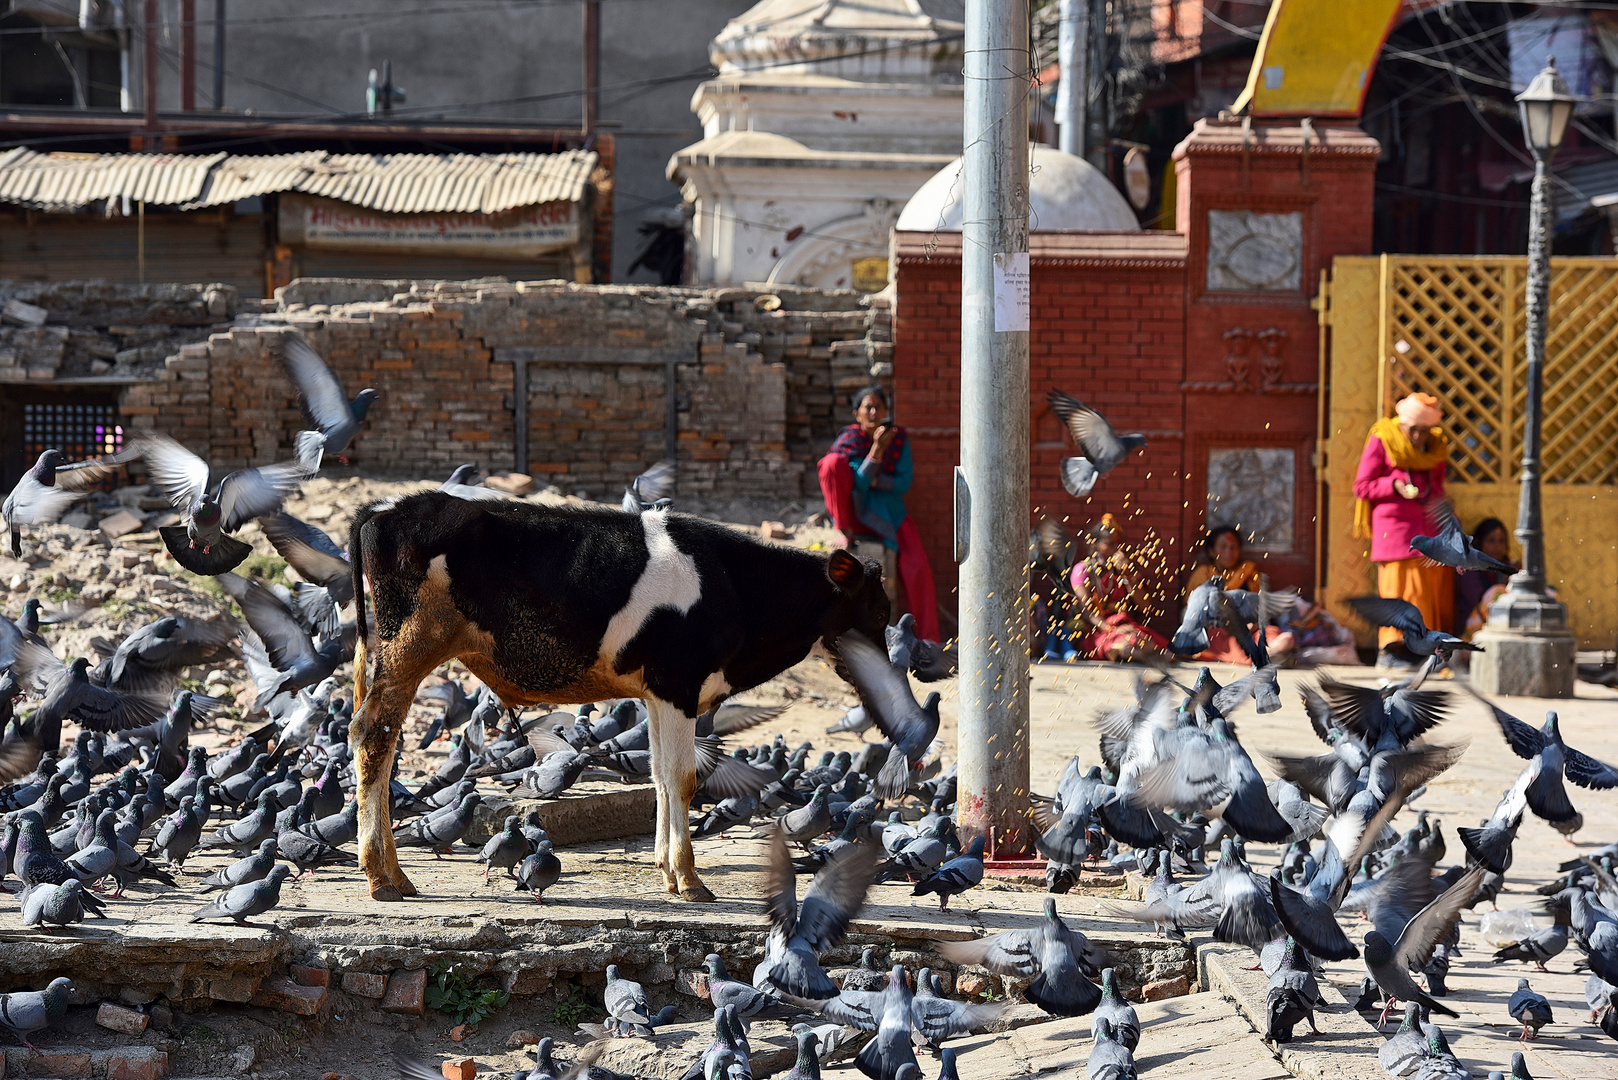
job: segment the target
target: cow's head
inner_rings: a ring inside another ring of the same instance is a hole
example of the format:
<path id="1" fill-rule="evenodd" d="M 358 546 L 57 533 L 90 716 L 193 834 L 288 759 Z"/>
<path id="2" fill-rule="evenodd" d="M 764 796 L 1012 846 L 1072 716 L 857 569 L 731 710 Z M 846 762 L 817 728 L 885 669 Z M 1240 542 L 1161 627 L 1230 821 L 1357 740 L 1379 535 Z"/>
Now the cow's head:
<path id="1" fill-rule="evenodd" d="M 850 629 L 856 630 L 875 642 L 882 642 L 890 614 L 890 603 L 883 587 L 881 567 L 873 562 L 864 562 L 845 550 L 839 549 L 832 552 L 827 564 L 827 575 L 834 588 L 834 600 L 823 617 L 822 636 L 828 648 L 834 650 L 835 637 Z"/>

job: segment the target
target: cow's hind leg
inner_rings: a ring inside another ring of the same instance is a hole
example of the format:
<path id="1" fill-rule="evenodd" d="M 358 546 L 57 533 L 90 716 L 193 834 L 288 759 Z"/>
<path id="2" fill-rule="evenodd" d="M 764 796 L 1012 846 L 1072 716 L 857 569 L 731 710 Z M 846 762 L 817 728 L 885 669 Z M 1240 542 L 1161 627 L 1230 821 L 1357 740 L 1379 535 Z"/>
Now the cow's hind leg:
<path id="1" fill-rule="evenodd" d="M 677 707 L 653 697 L 648 697 L 653 774 L 658 800 L 657 860 L 669 890 L 690 901 L 712 902 L 715 898 L 697 876 L 689 830 L 689 805 L 698 787 L 694 741 L 695 719 L 685 716 Z"/>
<path id="2" fill-rule="evenodd" d="M 404 634 L 378 649 L 376 669 L 361 705 L 356 711 L 349 732 L 356 763 L 360 865 L 366 874 L 373 900 L 397 901 L 416 894 L 416 889 L 399 866 L 391 831 L 390 782 L 394 757 L 406 715 L 422 678 L 451 656 L 423 648 L 420 641 L 412 648 L 401 647 L 407 638 Z"/>

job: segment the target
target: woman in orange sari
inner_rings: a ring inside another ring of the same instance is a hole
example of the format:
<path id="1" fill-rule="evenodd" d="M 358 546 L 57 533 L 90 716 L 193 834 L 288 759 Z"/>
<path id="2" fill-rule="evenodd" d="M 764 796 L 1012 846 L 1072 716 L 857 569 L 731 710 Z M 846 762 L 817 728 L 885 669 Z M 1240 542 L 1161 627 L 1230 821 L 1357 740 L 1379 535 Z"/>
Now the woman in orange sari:
<path id="1" fill-rule="evenodd" d="M 1089 555 L 1072 570 L 1070 580 L 1077 599 L 1073 646 L 1082 658 L 1125 662 L 1157 656 L 1167 650 L 1168 641 L 1136 620 L 1129 612 L 1143 610 L 1148 606 L 1141 589 L 1139 576 L 1128 557 L 1119 548 L 1121 529 L 1110 512 L 1088 530 Z"/>

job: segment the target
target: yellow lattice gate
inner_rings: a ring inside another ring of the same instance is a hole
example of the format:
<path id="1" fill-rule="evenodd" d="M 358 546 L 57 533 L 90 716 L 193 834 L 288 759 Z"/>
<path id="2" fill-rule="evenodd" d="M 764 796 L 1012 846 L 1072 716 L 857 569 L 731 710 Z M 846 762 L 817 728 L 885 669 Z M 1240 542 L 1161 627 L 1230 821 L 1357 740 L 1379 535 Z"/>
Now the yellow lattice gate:
<path id="1" fill-rule="evenodd" d="M 1446 258 L 1383 256 L 1337 258 L 1319 305 L 1330 336 L 1330 366 L 1319 462 L 1329 517 L 1321 566 L 1325 595 L 1339 617 L 1346 617 L 1343 599 L 1372 589 L 1375 577 L 1365 541 L 1352 538 L 1353 480 L 1370 425 L 1413 389 L 1431 393 L 1443 403 L 1452 446 L 1447 488 L 1466 527 L 1492 515 L 1514 527 L 1517 513 L 1525 399 L 1525 259 L 1505 257 Z M 1618 628 L 1618 258 L 1569 258 L 1552 262 L 1552 299 L 1545 368 L 1542 470 L 1548 580 L 1559 590 L 1582 648 L 1613 648 Z"/>

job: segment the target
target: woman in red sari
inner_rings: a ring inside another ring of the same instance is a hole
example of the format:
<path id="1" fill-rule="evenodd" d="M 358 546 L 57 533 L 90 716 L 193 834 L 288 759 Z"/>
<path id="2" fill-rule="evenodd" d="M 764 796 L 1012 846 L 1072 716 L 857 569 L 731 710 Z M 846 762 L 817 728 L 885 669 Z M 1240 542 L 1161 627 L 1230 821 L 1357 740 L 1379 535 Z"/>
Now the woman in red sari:
<path id="1" fill-rule="evenodd" d="M 1136 620 L 1129 612 L 1146 608 L 1138 574 L 1127 556 L 1119 548 L 1121 530 L 1110 512 L 1088 530 L 1089 555 L 1074 567 L 1070 580 L 1077 598 L 1073 646 L 1082 658 L 1123 662 L 1144 659 L 1165 652 L 1168 641 Z"/>

